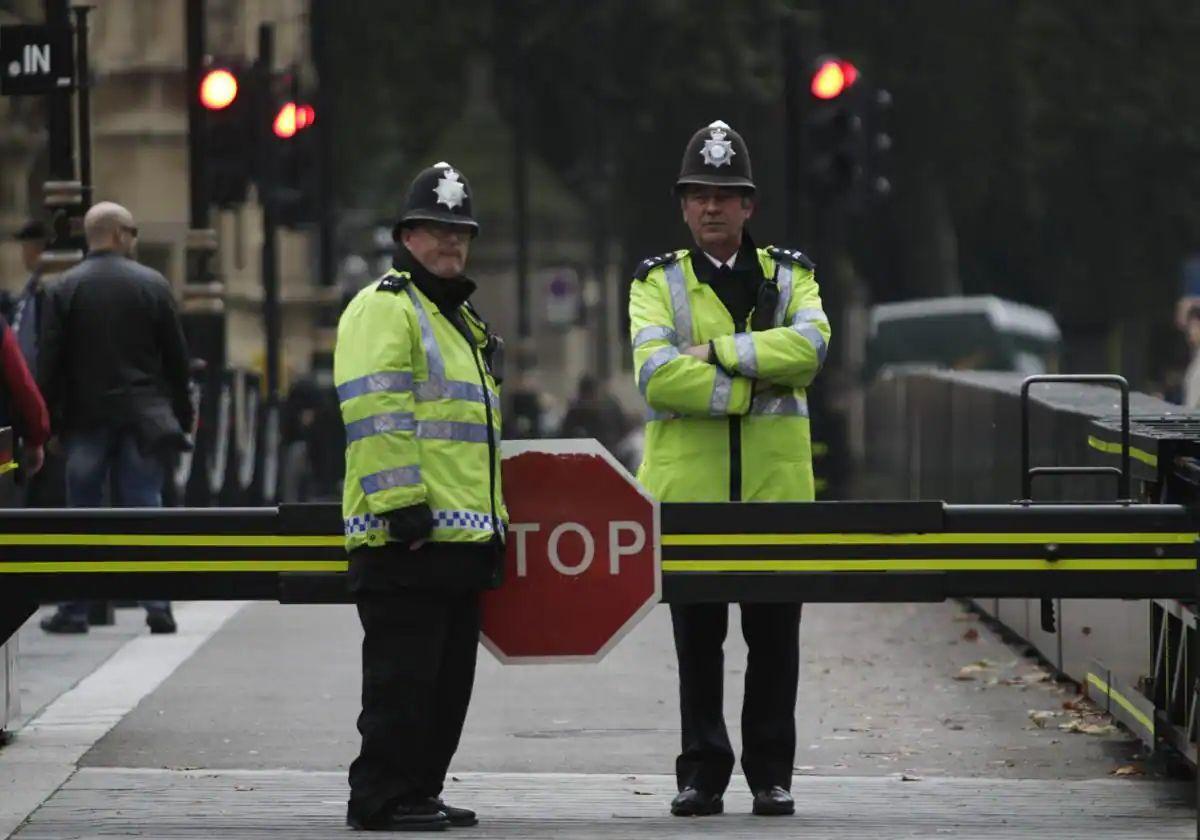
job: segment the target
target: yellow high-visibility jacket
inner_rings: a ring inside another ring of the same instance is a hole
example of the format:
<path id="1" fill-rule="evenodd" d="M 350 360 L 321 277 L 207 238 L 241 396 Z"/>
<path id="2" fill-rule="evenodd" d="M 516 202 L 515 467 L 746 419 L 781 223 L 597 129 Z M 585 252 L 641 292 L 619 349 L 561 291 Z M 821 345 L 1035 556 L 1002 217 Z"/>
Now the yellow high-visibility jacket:
<path id="1" fill-rule="evenodd" d="M 502 494 L 500 470 L 501 422 L 497 383 L 489 372 L 484 353 L 488 338 L 485 326 L 465 304 L 459 311 L 473 338 L 471 342 L 412 281 L 408 273 L 393 269 L 379 281 L 363 289 L 350 303 L 339 321 L 334 361 L 334 376 L 347 436 L 343 513 L 347 549 L 384 545 L 389 539 L 386 512 L 428 503 L 434 521 L 431 542 L 486 543 L 501 536 L 507 517 Z"/>
<path id="2" fill-rule="evenodd" d="M 764 277 L 778 285 L 778 302 L 771 329 L 751 331 L 748 324 L 736 324 L 712 288 L 696 279 L 689 251 L 680 251 L 642 262 L 631 286 L 630 311 L 635 377 L 651 413 L 646 428 L 644 458 L 637 477 L 656 499 L 673 502 L 758 501 L 808 501 L 814 498 L 810 430 L 805 390 L 821 369 L 830 338 L 830 323 L 823 311 L 811 261 L 801 253 L 770 247 L 755 249 Z M 687 348 L 712 342 L 719 364 L 710 364 L 682 353 Z"/>

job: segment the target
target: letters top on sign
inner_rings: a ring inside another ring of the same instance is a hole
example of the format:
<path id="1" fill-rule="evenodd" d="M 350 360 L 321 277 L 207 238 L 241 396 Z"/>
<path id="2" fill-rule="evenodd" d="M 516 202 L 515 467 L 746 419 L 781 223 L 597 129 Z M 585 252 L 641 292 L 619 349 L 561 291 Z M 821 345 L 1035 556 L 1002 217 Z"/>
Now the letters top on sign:
<path id="1" fill-rule="evenodd" d="M 72 41 L 72 29 L 63 27 L 16 25 L 0 27 L 0 95 L 37 95 L 69 90 L 74 87 L 75 75 L 74 51 Z"/>

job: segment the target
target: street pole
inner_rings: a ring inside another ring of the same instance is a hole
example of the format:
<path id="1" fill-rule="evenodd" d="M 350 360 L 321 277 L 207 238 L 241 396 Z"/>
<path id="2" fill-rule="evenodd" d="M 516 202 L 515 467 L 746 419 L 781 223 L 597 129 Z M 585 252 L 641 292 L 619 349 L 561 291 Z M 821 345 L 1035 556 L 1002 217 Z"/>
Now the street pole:
<path id="1" fill-rule="evenodd" d="M 43 275 L 47 277 L 63 272 L 82 260 L 85 246 L 82 223 L 85 201 L 83 185 L 77 179 L 74 151 L 71 93 L 69 89 L 47 94 L 47 114 L 49 177 L 43 186 L 44 204 L 51 217 L 51 240 L 39 263 Z M 45 0 L 46 25 L 67 30 L 71 28 L 67 0 Z M 77 75 L 86 75 L 85 68 L 77 68 Z"/>
<path id="2" fill-rule="evenodd" d="M 91 82 L 88 43 L 88 15 L 93 7 L 89 6 L 74 6 L 73 10 L 76 17 L 76 64 L 77 68 L 79 137 L 80 179 L 82 186 L 82 209 L 85 213 L 93 202 L 91 122 L 90 96 Z"/>
<path id="3" fill-rule="evenodd" d="M 277 255 L 276 168 L 270 152 L 269 137 L 271 75 L 273 68 L 273 25 L 261 24 L 258 33 L 258 56 L 256 72 L 256 98 L 254 116 L 259 167 L 259 199 L 262 210 L 262 236 L 261 269 L 264 297 L 265 359 L 265 379 L 268 404 L 277 403 L 279 391 L 280 354 L 280 323 L 278 261 Z"/>
<path id="4" fill-rule="evenodd" d="M 526 345 L 531 334 L 529 290 L 528 227 L 527 142 L 524 98 L 526 94 L 524 83 L 525 71 L 525 58 L 520 41 L 521 36 L 518 30 L 512 42 L 514 64 L 513 83 L 513 160 L 514 200 L 514 228 L 516 261 L 519 347 L 518 352 L 518 364 L 523 368 L 529 353 Z"/>
<path id="5" fill-rule="evenodd" d="M 205 128 L 206 113 L 199 98 L 199 90 L 206 68 L 206 0 L 187 0 L 185 8 L 185 29 L 189 173 L 189 227 L 185 249 L 185 280 L 182 292 L 181 318 L 190 354 L 204 362 L 200 408 L 200 422 L 188 475 L 176 479 L 185 483 L 184 502 L 190 506 L 206 506 L 214 502 L 209 475 L 211 467 L 223 473 L 218 453 L 228 450 L 216 437 L 224 426 L 219 415 L 226 364 L 226 332 L 223 284 L 216 259 L 218 248 L 216 232 L 211 226 L 207 173 L 208 155 Z"/>

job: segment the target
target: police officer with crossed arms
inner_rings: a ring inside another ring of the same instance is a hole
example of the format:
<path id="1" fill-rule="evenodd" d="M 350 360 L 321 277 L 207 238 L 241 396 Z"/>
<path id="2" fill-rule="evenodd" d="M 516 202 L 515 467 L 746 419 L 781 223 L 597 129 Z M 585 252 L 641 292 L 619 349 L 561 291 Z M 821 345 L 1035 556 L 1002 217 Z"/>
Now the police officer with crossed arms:
<path id="1" fill-rule="evenodd" d="M 719 120 L 695 133 L 687 146 L 674 192 L 695 245 L 643 261 L 636 270 L 629 303 L 636 382 L 649 407 L 644 458 L 637 476 L 652 495 L 664 502 L 796 502 L 814 499 L 809 422 L 805 390 L 821 370 L 830 337 L 829 322 L 822 308 L 812 262 L 800 252 L 755 245 L 746 226 L 756 206 L 748 148 L 739 133 Z M 741 603 L 741 630 L 749 648 L 742 715 L 742 767 L 754 796 L 753 813 L 766 816 L 794 813 L 790 789 L 796 738 L 794 716 L 798 679 L 799 603 Z M 678 817 L 720 814 L 735 760 L 723 717 L 723 647 L 730 609 L 724 602 L 671 605 L 679 672 L 682 749 L 676 763 L 678 793 L 670 807 Z"/>
<path id="2" fill-rule="evenodd" d="M 458 745 L 473 687 L 480 622 L 480 591 L 498 584 L 507 511 L 501 494 L 499 393 L 501 344 L 468 301 L 477 286 L 464 275 L 469 247 L 479 227 L 473 216 L 471 188 L 462 173 L 443 161 L 423 171 L 414 180 L 393 237 L 398 245 L 393 268 L 380 280 L 362 290 L 345 309 L 338 326 L 334 373 L 348 443 L 343 508 L 350 581 L 364 633 L 360 753 L 349 770 L 348 825 L 361 830 L 435 830 L 477 823 L 475 812 L 445 804 L 441 798 L 445 774 Z"/>

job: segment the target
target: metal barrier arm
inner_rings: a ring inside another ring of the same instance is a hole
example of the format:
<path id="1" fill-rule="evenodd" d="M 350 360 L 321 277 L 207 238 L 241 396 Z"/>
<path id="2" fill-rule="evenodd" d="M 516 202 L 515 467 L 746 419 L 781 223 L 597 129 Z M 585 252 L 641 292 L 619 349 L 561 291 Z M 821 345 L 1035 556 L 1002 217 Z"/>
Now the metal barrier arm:
<path id="1" fill-rule="evenodd" d="M 671 602 L 732 601 L 887 602 L 938 601 L 953 597 L 1193 598 L 1195 592 L 1197 517 L 1185 507 L 1173 505 L 946 505 L 939 502 L 662 504 L 663 600 Z M 9 510 L 0 517 L 0 640 L 6 639 L 40 601 L 74 598 L 252 599 L 310 603 L 348 602 L 339 507 L 324 504 L 238 509 Z"/>

